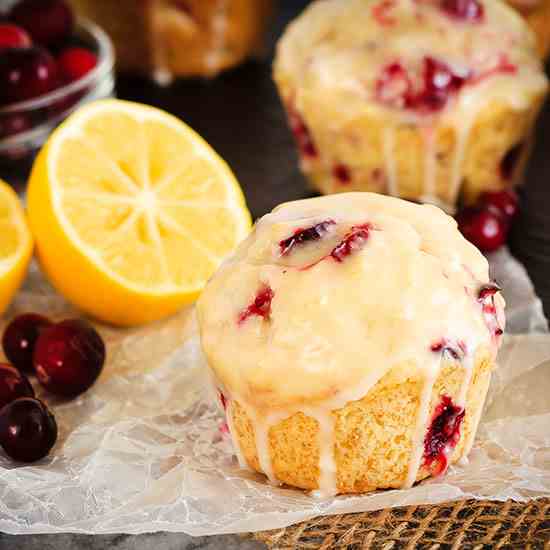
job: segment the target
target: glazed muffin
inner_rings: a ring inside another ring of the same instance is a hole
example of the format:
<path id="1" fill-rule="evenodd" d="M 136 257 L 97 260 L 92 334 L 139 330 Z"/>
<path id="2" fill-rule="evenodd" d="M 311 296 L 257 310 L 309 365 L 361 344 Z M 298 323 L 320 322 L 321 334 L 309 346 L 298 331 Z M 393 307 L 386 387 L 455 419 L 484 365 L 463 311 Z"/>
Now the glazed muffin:
<path id="1" fill-rule="evenodd" d="M 213 76 L 225 69 L 235 66 L 251 55 L 259 51 L 262 44 L 262 37 L 271 12 L 273 0 L 150 0 L 146 1 L 124 0 L 70 0 L 77 12 L 98 22 L 112 37 L 116 50 L 118 67 L 123 70 L 154 76 L 161 84 L 170 82 L 174 76 Z"/>
<path id="2" fill-rule="evenodd" d="M 550 51 L 550 0 L 508 0 L 508 3 L 518 11 L 524 18 L 535 33 L 537 41 L 537 47 L 539 54 L 542 58 L 546 58 Z"/>
<path id="3" fill-rule="evenodd" d="M 498 287 L 489 281 L 487 260 L 459 234 L 455 221 L 438 208 L 371 193 L 347 193 L 284 204 L 259 221 L 251 235 L 215 275 L 201 295 L 197 308 L 203 348 L 224 406 L 235 449 L 241 465 L 263 473 L 273 482 L 329 494 L 366 492 L 381 488 L 407 487 L 424 478 L 443 473 L 450 464 L 467 455 L 472 446 L 504 326 L 503 303 Z"/>
<path id="4" fill-rule="evenodd" d="M 352 190 L 375 191 L 423 202 L 432 202 L 452 210 L 461 191 L 470 203 L 483 191 L 500 189 L 512 185 L 518 178 L 527 152 L 531 130 L 547 88 L 547 81 L 536 53 L 533 34 L 518 14 L 499 0 L 432 0 L 425 2 L 406 0 L 325 0 L 315 2 L 290 25 L 279 42 L 274 67 L 274 76 L 299 148 L 302 169 L 316 188 L 325 194 Z"/>

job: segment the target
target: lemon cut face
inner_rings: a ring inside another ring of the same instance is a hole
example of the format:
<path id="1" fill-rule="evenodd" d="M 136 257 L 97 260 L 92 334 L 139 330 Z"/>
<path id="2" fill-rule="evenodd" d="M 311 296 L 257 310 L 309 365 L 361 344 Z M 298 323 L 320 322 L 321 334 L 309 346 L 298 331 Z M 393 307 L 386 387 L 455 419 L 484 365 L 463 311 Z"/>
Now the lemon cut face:
<path id="1" fill-rule="evenodd" d="M 220 263 L 250 231 L 251 219 L 238 183 L 228 166 L 198 134 L 172 115 L 148 106 L 116 100 L 107 100 L 90 104 L 77 112 L 54 132 L 35 163 L 29 186 L 29 216 L 40 260 L 52 283 L 70 300 L 87 312 L 107 322 L 124 325 L 133 325 L 156 319 L 174 312 L 195 299 Z"/>
<path id="2" fill-rule="evenodd" d="M 13 189 L 6 183 L 0 180 L 0 314 L 4 313 L 25 278 L 32 255 L 33 243 L 31 233 L 28 227 L 25 213 L 19 199 Z"/>

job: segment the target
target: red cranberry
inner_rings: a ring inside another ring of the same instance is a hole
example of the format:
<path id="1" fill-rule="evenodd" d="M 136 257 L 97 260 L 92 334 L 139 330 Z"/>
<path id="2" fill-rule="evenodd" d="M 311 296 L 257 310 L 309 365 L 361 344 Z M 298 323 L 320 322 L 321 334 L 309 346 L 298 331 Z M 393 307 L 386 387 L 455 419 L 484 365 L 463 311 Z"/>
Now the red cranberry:
<path id="1" fill-rule="evenodd" d="M 481 195 L 479 201 L 480 204 L 495 209 L 507 218 L 512 219 L 517 215 L 519 208 L 519 202 L 517 194 L 511 190 L 501 190 L 503 191 L 486 192 Z"/>
<path id="2" fill-rule="evenodd" d="M 333 173 L 333 177 L 342 185 L 346 185 L 350 184 L 352 179 L 351 174 L 349 167 L 343 164 L 339 163 L 334 166 L 332 171 Z"/>
<path id="3" fill-rule="evenodd" d="M 435 353 L 441 353 L 450 355 L 454 359 L 458 361 L 462 359 L 466 353 L 466 347 L 465 343 L 461 340 L 456 343 L 456 345 L 451 344 L 447 339 L 441 339 L 441 340 L 432 344 L 430 349 Z"/>
<path id="4" fill-rule="evenodd" d="M 30 129 L 32 126 L 32 122 L 29 116 L 21 113 L 8 113 L 4 114 L 0 114 L 0 137 L 5 138 L 15 135 Z"/>
<path id="5" fill-rule="evenodd" d="M 457 93 L 464 84 L 466 80 L 466 78 L 455 73 L 449 66 L 442 62 L 431 57 L 424 58 L 424 90 L 415 96 L 409 99 L 409 107 L 430 111 L 437 111 L 445 107 L 450 95 Z"/>
<path id="6" fill-rule="evenodd" d="M 21 397 L 34 397 L 34 391 L 26 376 L 14 367 L 7 364 L 0 364 L 0 409 L 15 400 Z"/>
<path id="7" fill-rule="evenodd" d="M 483 302 L 489 297 L 493 297 L 494 295 L 502 290 L 498 285 L 493 283 L 489 283 L 481 286 L 478 292 L 478 301 Z"/>
<path id="8" fill-rule="evenodd" d="M 509 227 L 505 218 L 499 213 L 484 207 L 469 207 L 461 211 L 457 216 L 458 226 L 464 237 L 484 252 L 490 252 L 495 250 L 502 246 L 506 240 Z"/>
<path id="9" fill-rule="evenodd" d="M 49 92 L 54 88 L 57 82 L 57 71 L 55 62 L 48 52 L 38 47 L 33 47 L 26 49 L 15 49 L 5 50 L 0 53 L 0 97 L 0 102 L 9 103 L 31 99 Z"/>
<path id="10" fill-rule="evenodd" d="M 465 414 L 464 408 L 456 406 L 449 396 L 444 395 L 436 408 L 429 428 L 424 440 L 424 464 L 430 466 L 437 461 L 436 475 L 445 472 L 448 465 L 448 454 L 457 444 L 460 438 L 460 430 Z"/>
<path id="11" fill-rule="evenodd" d="M 507 181 L 512 180 L 516 170 L 518 163 L 521 158 L 524 148 L 524 144 L 520 143 L 511 148 L 504 156 L 501 161 L 499 167 L 501 178 Z"/>
<path id="12" fill-rule="evenodd" d="M 29 36 L 25 30 L 15 25 L 7 23 L 0 23 L 0 51 L 9 48 L 25 48 L 31 46 L 32 42 Z"/>
<path id="13" fill-rule="evenodd" d="M 412 93 L 412 82 L 405 68 L 400 63 L 392 63 L 384 68 L 381 76 L 376 83 L 376 95 L 378 100 L 386 105 L 396 108 L 406 108 L 408 99 Z"/>
<path id="14" fill-rule="evenodd" d="M 5 406 L 0 412 L 0 444 L 8 456 L 15 460 L 23 462 L 34 462 L 46 456 L 54 445 L 57 438 L 57 425 L 54 417 L 44 403 L 36 399 L 30 398 L 20 398 Z"/>
<path id="15" fill-rule="evenodd" d="M 427 112 L 432 112 L 440 110 L 445 107 L 451 95 L 457 93 L 466 82 L 468 76 L 457 74 L 446 64 L 432 57 L 425 57 L 423 61 L 423 84 L 421 90 L 414 90 L 412 81 L 406 69 L 400 63 L 392 63 L 386 67 L 376 84 L 376 92 L 378 100 L 389 106 L 396 108 L 404 108 Z"/>
<path id="16" fill-rule="evenodd" d="M 22 0 L 15 5 L 10 14 L 10 19 L 28 31 L 32 37 L 34 41 L 46 45 L 58 44 L 64 40 L 71 34 L 73 26 L 74 20 L 72 12 L 67 4 L 62 0 Z"/>
<path id="17" fill-rule="evenodd" d="M 443 11 L 454 18 L 471 22 L 479 22 L 483 20 L 484 16 L 484 6 L 477 0 L 443 0 L 442 7 Z"/>
<path id="18" fill-rule="evenodd" d="M 501 291 L 501 289 L 497 284 L 492 283 L 482 285 L 479 289 L 477 298 L 482 308 L 483 317 L 489 331 L 492 334 L 497 338 L 503 334 L 503 330 L 499 325 L 498 317 L 494 297 L 496 293 Z"/>
<path id="19" fill-rule="evenodd" d="M 332 251 L 330 255 L 333 259 L 340 263 L 344 261 L 346 257 L 350 255 L 354 252 L 361 249 L 369 238 L 369 233 L 372 228 L 370 224 L 364 224 L 362 225 L 352 227 L 351 230 L 337 246 Z"/>
<path id="20" fill-rule="evenodd" d="M 75 396 L 85 391 L 93 384 L 100 374 L 104 365 L 106 352 L 103 340 L 94 328 L 86 321 L 75 319 L 70 319 L 48 327 L 42 331 L 36 343 L 33 360 L 36 373 L 39 381 L 45 388 L 55 394 L 66 396 Z"/>
<path id="21" fill-rule="evenodd" d="M 219 430 L 222 436 L 226 436 L 230 435 L 230 432 L 229 427 L 226 421 L 223 421 L 220 425 Z"/>
<path id="22" fill-rule="evenodd" d="M 296 230 L 291 237 L 280 241 L 279 245 L 281 257 L 287 254 L 296 246 L 298 246 L 308 242 L 320 240 L 328 230 L 330 226 L 336 223 L 332 220 L 327 220 L 311 227 L 303 229 L 301 228 Z"/>
<path id="23" fill-rule="evenodd" d="M 64 50 L 58 58 L 58 67 L 66 81 L 71 82 L 76 81 L 83 77 L 93 69 L 97 64 L 97 56 L 88 49 L 80 47 L 72 47 Z"/>
<path id="24" fill-rule="evenodd" d="M 46 318 L 40 315 L 31 313 L 27 313 L 19 316 L 12 320 L 4 331 L 2 342 L 3 349 L 7 358 L 17 369 L 27 372 L 34 372 L 33 365 L 33 355 L 36 342 L 42 330 L 51 325 L 51 322 Z"/>
<path id="25" fill-rule="evenodd" d="M 301 116 L 295 111 L 290 106 L 288 110 L 289 116 L 289 121 L 291 129 L 300 152 L 305 158 L 314 158 L 318 155 L 317 150 L 309 130 Z"/>
<path id="26" fill-rule="evenodd" d="M 395 17 L 391 12 L 395 9 L 396 5 L 395 0 L 383 0 L 372 7 L 372 14 L 374 18 L 380 25 L 385 26 L 390 26 L 394 25 L 397 21 Z"/>
<path id="27" fill-rule="evenodd" d="M 266 320 L 270 317 L 271 311 L 271 303 L 274 296 L 273 290 L 268 286 L 263 286 L 258 292 L 252 304 L 251 304 L 239 314 L 238 323 L 241 324 L 247 320 L 250 316 L 258 316 Z"/>

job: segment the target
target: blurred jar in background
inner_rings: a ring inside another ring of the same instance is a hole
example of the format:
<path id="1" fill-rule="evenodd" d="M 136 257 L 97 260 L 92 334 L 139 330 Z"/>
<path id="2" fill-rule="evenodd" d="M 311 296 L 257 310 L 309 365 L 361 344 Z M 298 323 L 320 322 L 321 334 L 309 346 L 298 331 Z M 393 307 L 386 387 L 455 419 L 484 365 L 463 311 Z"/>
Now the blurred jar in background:
<path id="1" fill-rule="evenodd" d="M 149 75 L 161 84 L 169 84 L 174 77 L 214 76 L 223 70 L 237 65 L 247 58 L 261 52 L 263 36 L 270 18 L 275 0 L 70 0 L 77 13 L 94 20 L 110 34 L 114 42 L 117 58 L 117 66 L 121 71 Z"/>

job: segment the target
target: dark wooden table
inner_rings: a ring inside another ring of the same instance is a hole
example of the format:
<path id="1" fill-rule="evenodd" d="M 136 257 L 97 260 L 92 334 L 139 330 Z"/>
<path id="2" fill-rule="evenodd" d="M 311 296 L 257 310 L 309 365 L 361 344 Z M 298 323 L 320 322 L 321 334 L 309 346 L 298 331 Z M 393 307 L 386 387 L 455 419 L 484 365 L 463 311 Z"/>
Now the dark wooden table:
<path id="1" fill-rule="evenodd" d="M 143 102 L 165 109 L 184 120 L 200 133 L 229 163 L 244 189 L 248 204 L 254 217 L 264 215 L 280 202 L 307 197 L 311 194 L 299 170 L 294 146 L 276 90 L 271 78 L 271 59 L 273 51 L 272 46 L 264 60 L 250 63 L 210 81 L 181 81 L 168 88 L 161 88 L 143 79 L 118 77 L 117 92 L 120 98 Z M 527 176 L 527 183 L 522 192 L 523 212 L 513 229 L 510 245 L 513 252 L 525 265 L 545 306 L 546 315 L 550 315 L 550 102 L 548 102 L 539 121 L 537 142 Z M 84 547 L 98 550 L 107 547 L 138 550 L 161 546 L 172 549 L 195 548 L 256 548 L 251 542 L 241 542 L 238 538 L 224 537 L 191 541 L 185 535 L 158 535 L 93 537 L 64 535 L 8 537 L 0 535 L 0 549 L 62 548 L 67 550 Z M 309 0 L 281 0 L 281 11 L 272 29 L 271 45 L 287 22 L 307 4 Z"/>

